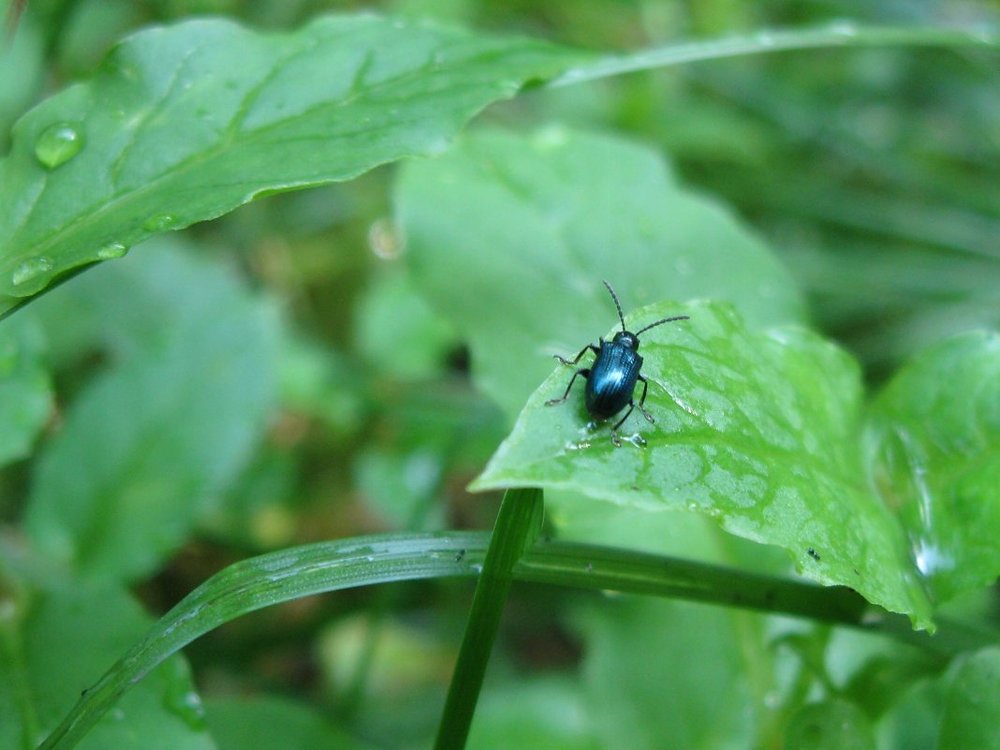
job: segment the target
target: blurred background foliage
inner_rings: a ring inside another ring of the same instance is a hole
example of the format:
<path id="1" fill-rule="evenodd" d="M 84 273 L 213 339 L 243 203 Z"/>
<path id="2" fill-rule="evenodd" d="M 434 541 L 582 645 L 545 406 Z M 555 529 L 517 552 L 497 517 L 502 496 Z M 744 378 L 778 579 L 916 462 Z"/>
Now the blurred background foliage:
<path id="1" fill-rule="evenodd" d="M 206 353 L 234 336 L 255 350 L 256 391 L 243 394 L 246 438 L 239 455 L 178 458 L 180 471 L 203 460 L 214 470 L 192 473 L 190 487 L 206 499 L 164 533 L 163 549 L 180 548 L 157 570 L 138 552 L 127 582 L 150 611 L 162 612 L 214 571 L 249 554 L 314 540 L 396 529 L 489 528 L 497 504 L 463 491 L 510 427 L 504 414 L 469 384 L 467 352 L 454 332 L 411 287 L 389 200 L 395 166 L 341 185 L 267 198 L 89 272 L 2 324 L 45 354 L 56 394 L 39 461 L 15 446 L 0 477 L 0 521 L 14 524 L 49 472 L 71 474 L 76 456 L 58 456 L 58 434 L 68 429 L 93 430 L 110 406 L 85 407 L 131 368 L 179 361 L 195 375 Z M 1000 115 L 995 58 L 946 50 L 893 48 L 797 52 L 701 63 L 524 95 L 490 109 L 480 120 L 520 127 L 556 122 L 618 132 L 659 148 L 688 187 L 719 197 L 766 238 L 799 280 L 814 324 L 860 357 L 870 383 L 879 383 L 912 352 L 948 334 L 1000 321 Z M 835 674 L 877 648 L 855 634 L 836 636 L 750 615 L 708 616 L 706 608 L 630 600 L 595 603 L 588 597 L 523 586 L 515 588 L 473 741 L 478 748 L 521 737 L 531 747 L 654 747 L 662 724 L 686 747 L 736 747 L 720 739 L 767 733 L 782 709 L 824 683 L 861 698 L 941 669 L 913 652 L 879 643 L 893 669 Z M 579 0 L 573 3 L 419 0 L 364 4 L 307 0 L 32 0 L 0 62 L 0 152 L 7 150 L 9 126 L 34 103 L 93 71 L 113 43 L 137 27 L 221 13 L 259 28 L 290 29 L 321 12 L 371 9 L 448 21 L 482 30 L 523 33 L 596 50 L 630 50 L 684 39 L 842 21 L 870 24 L 998 23 L 996 4 L 966 0 L 659 1 Z M 468 584 L 429 582 L 303 600 L 234 621 L 185 650 L 209 704 L 209 722 L 219 737 L 234 732 L 229 695 L 271 693 L 309 700 L 329 717 L 325 722 L 278 698 L 257 699 L 252 712 L 264 718 L 254 738 L 261 748 L 279 723 L 309 746 L 346 746 L 332 718 L 379 746 L 432 734 L 468 606 Z M 892 709 L 905 717 L 930 714 L 925 726 L 889 715 L 877 731 L 915 748 L 936 732 L 934 686 L 920 685 Z M 635 682 L 647 657 L 689 665 L 670 685 Z M 179 345 L 202 317 L 223 321 L 228 313 L 244 322 Z M 846 705 L 862 739 L 872 736 L 871 720 Z M 686 542 L 695 549 L 706 531 L 697 525 Z M 610 605 L 620 628 L 595 612 Z M 630 701 L 615 687 L 631 679 Z M 179 389 L 185 372 L 168 374 Z M 780 645 L 760 645 L 780 632 Z"/>

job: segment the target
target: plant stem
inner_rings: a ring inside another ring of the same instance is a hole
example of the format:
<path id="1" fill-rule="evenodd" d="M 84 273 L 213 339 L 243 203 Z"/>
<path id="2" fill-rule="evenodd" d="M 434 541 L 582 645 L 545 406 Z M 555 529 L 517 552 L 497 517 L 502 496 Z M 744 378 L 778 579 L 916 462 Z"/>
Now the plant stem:
<path id="1" fill-rule="evenodd" d="M 542 492 L 538 489 L 513 489 L 505 493 L 474 596 L 469 618 L 451 682 L 435 745 L 435 750 L 461 750 L 465 744 L 510 585 L 515 565 L 541 524 Z"/>
<path id="2" fill-rule="evenodd" d="M 823 586 L 790 579 L 773 577 L 715 565 L 626 550 L 563 542 L 542 542 L 528 549 L 515 566 L 514 577 L 521 580 L 588 589 L 661 596 L 805 618 L 817 621 L 849 626 L 884 635 L 947 655 L 1000 643 L 1000 632 L 941 618 L 936 618 L 936 634 L 914 630 L 908 617 L 887 611 L 870 603 L 852 589 L 840 586 Z"/>

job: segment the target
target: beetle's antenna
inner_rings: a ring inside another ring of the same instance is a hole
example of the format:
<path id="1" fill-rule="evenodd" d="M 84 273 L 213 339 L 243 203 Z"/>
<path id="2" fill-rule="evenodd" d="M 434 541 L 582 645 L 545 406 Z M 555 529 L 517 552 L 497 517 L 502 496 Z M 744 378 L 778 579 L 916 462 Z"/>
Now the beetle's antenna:
<path id="1" fill-rule="evenodd" d="M 626 330 L 624 319 L 620 302 L 615 292 L 608 281 L 604 280 L 603 282 L 614 300 L 621 324 L 624 333 Z"/>
<path id="2" fill-rule="evenodd" d="M 636 336 L 652 328 L 664 323 L 681 320 L 687 320 L 691 318 L 686 315 L 681 316 L 677 316 L 661 319 L 644 327 L 635 333 Z"/>

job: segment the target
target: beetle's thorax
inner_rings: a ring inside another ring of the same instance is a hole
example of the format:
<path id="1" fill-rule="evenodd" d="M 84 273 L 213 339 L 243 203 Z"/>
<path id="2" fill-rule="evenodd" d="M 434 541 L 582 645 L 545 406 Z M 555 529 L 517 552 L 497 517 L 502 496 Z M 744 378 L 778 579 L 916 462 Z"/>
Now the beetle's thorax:
<path id="1" fill-rule="evenodd" d="M 639 340 L 636 335 L 628 331 L 622 331 L 615 334 L 612 343 L 634 350 L 638 350 L 639 346 Z"/>

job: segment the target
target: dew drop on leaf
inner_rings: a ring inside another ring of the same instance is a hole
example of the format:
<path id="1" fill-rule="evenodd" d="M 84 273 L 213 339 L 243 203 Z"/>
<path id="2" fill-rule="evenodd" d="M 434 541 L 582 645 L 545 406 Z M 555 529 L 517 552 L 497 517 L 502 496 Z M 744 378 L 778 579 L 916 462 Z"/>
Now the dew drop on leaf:
<path id="1" fill-rule="evenodd" d="M 153 215 L 144 222 L 143 227 L 146 231 L 157 232 L 168 231 L 175 228 L 178 223 L 177 217 L 172 214 L 166 213 L 162 213 Z"/>
<path id="2" fill-rule="evenodd" d="M 37 160 L 47 169 L 55 169 L 75 157 L 81 150 L 84 144 L 83 136 L 78 127 L 66 122 L 60 122 L 51 125 L 40 133 L 35 142 L 34 150 Z"/>
<path id="3" fill-rule="evenodd" d="M 38 256 L 24 261 L 16 267 L 11 276 L 11 282 L 14 287 L 19 287 L 16 291 L 20 292 L 32 282 L 36 282 L 40 281 L 44 284 L 43 277 L 51 271 L 53 267 L 52 261 L 42 256 Z M 32 290 L 40 289 L 41 285 L 32 285 Z"/>
<path id="4" fill-rule="evenodd" d="M 108 260 L 120 258 L 126 255 L 129 251 L 129 247 L 123 243 L 117 241 L 113 241 L 99 248 L 97 252 L 97 258 L 101 260 Z"/>

